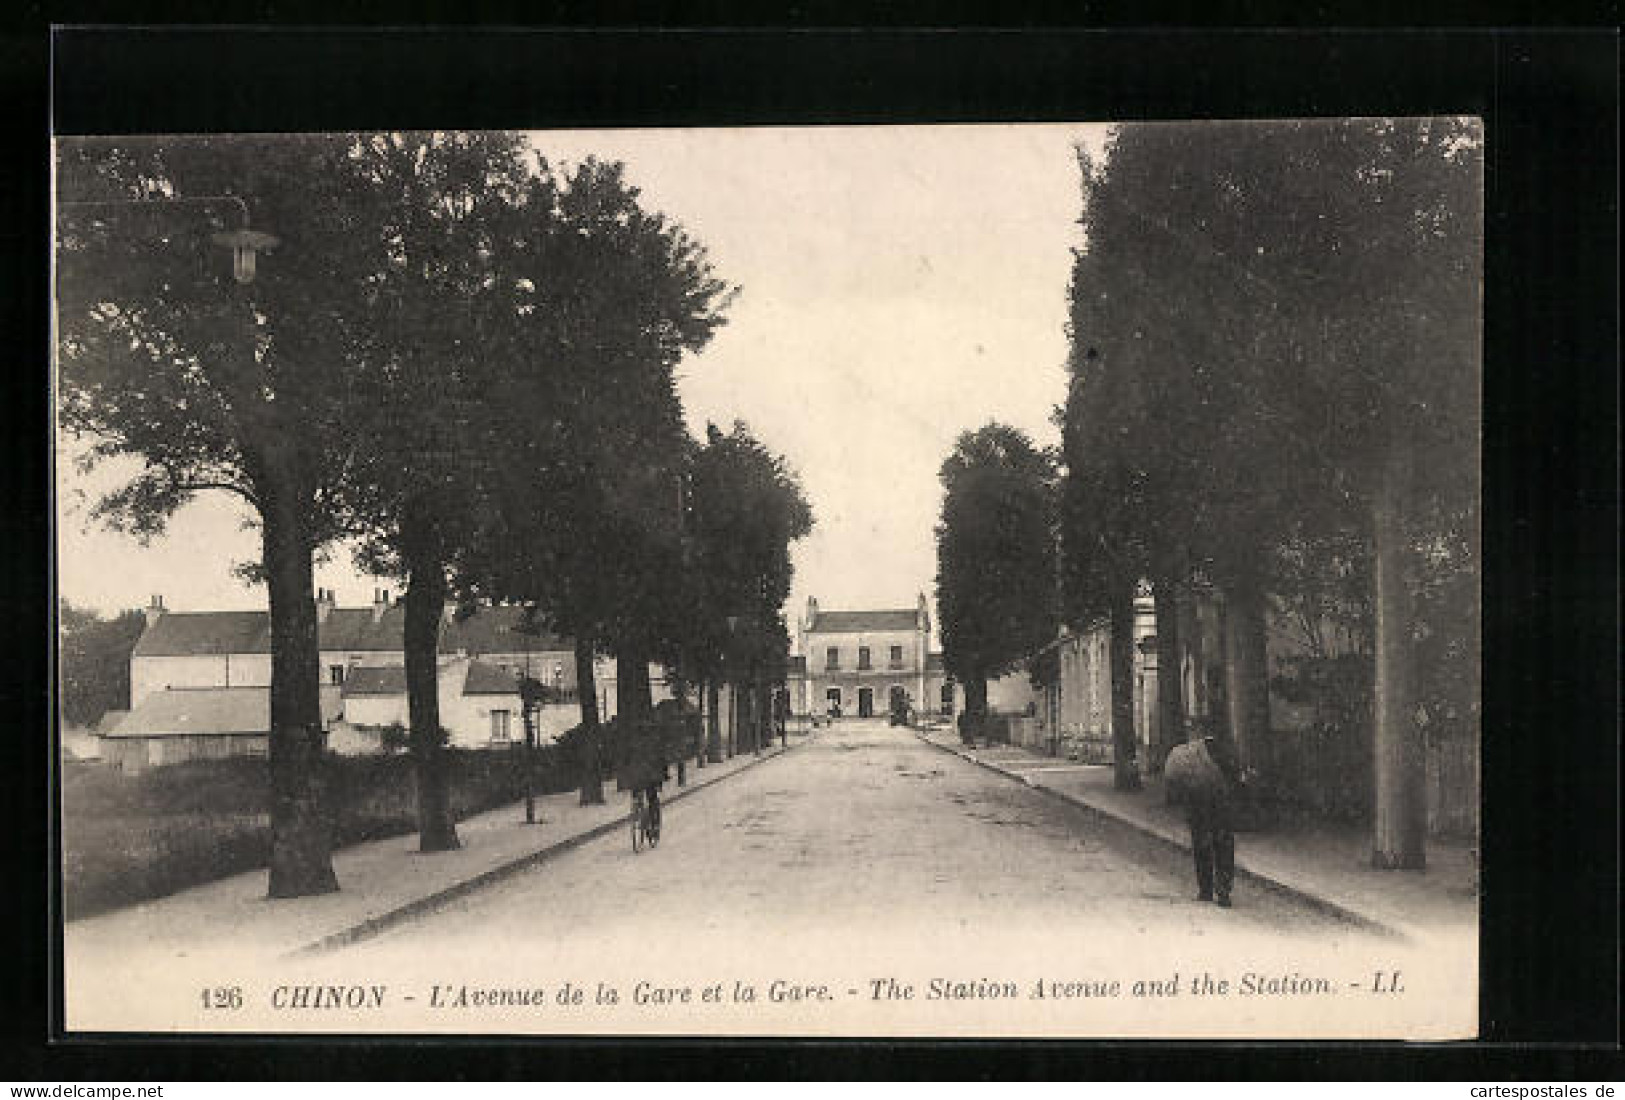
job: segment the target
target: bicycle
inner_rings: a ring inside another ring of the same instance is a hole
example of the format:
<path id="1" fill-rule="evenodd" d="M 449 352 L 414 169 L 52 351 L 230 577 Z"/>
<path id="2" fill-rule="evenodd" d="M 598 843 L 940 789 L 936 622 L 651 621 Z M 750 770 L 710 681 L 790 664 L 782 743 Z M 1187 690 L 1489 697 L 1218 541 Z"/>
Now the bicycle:
<path id="1" fill-rule="evenodd" d="M 660 833 L 661 817 L 658 802 L 651 803 L 646 799 L 644 790 L 634 790 L 630 820 L 632 839 L 632 845 L 634 853 L 640 852 L 645 846 L 652 848 L 658 845 Z"/>

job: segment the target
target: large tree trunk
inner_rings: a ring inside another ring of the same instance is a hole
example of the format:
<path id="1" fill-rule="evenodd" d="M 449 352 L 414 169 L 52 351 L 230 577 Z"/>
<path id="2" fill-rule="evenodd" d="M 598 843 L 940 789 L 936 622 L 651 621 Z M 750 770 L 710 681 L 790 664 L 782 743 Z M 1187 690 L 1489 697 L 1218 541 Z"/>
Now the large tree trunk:
<path id="1" fill-rule="evenodd" d="M 409 580 L 405 596 L 404 649 L 411 747 L 416 769 L 417 809 L 420 852 L 455 851 L 460 845 L 451 809 L 446 749 L 440 717 L 438 691 L 438 640 L 446 593 L 445 571 L 437 556 L 423 548 L 408 555 Z"/>
<path id="2" fill-rule="evenodd" d="M 1129 791 L 1141 789 L 1141 778 L 1137 756 L 1138 745 L 1135 727 L 1134 698 L 1135 607 L 1133 584 L 1114 585 L 1109 607 L 1109 632 L 1110 717 L 1113 749 L 1114 789 Z"/>
<path id="3" fill-rule="evenodd" d="M 754 750 L 758 755 L 771 744 L 772 734 L 772 705 L 764 673 L 758 668 L 754 678 L 753 692 L 755 703 Z"/>
<path id="4" fill-rule="evenodd" d="M 617 705 L 618 717 L 624 722 L 645 721 L 652 709 L 651 691 L 648 674 L 647 656 L 641 648 L 629 643 L 620 642 L 617 651 Z"/>
<path id="5" fill-rule="evenodd" d="M 744 716 L 744 700 L 738 685 L 728 680 L 728 757 L 739 756 L 739 722 Z"/>
<path id="6" fill-rule="evenodd" d="M 1225 593 L 1225 690 L 1228 726 L 1239 764 L 1244 768 L 1265 769 L 1268 764 L 1270 725 L 1266 632 L 1266 597 L 1256 571 L 1244 563 L 1237 563 L 1230 572 Z"/>
<path id="7" fill-rule="evenodd" d="M 1407 573 L 1408 539 L 1405 516 L 1411 461 L 1408 449 L 1400 443 L 1389 457 L 1373 506 L 1375 552 L 1376 652 L 1374 707 L 1374 826 L 1372 864 L 1379 869 L 1419 869 L 1425 866 L 1426 801 L 1425 788 L 1425 755 L 1421 732 L 1415 720 L 1415 665 L 1410 633 L 1413 616 L 1412 595 Z"/>
<path id="8" fill-rule="evenodd" d="M 1157 655 L 1157 711 L 1151 765 L 1153 771 L 1160 771 L 1168 752 L 1185 739 L 1185 712 L 1176 581 L 1171 571 L 1157 575 L 1153 583 L 1155 607 Z"/>
<path id="9" fill-rule="evenodd" d="M 594 668 L 594 644 L 591 639 L 578 636 L 575 641 L 575 659 L 579 701 L 584 737 L 582 743 L 583 758 L 580 762 L 580 805 L 604 804 L 605 800 L 602 783 L 600 719 Z"/>
<path id="10" fill-rule="evenodd" d="M 724 760 L 720 716 L 718 712 L 720 692 L 718 682 L 714 676 L 706 679 L 707 758 L 712 763 L 720 763 Z"/>
<path id="11" fill-rule="evenodd" d="M 967 678 L 963 683 L 965 698 L 964 722 L 962 732 L 962 739 L 968 744 L 973 743 L 975 738 L 984 732 L 987 716 L 987 679 L 978 675 Z"/>
<path id="12" fill-rule="evenodd" d="M 697 769 L 704 769 L 708 763 L 709 740 L 708 735 L 708 718 L 707 681 L 703 678 L 693 685 L 694 693 L 694 702 L 699 725 L 697 742 L 695 746 L 694 762 Z"/>
<path id="13" fill-rule="evenodd" d="M 285 489 L 261 489 L 263 553 L 269 600 L 272 657 L 270 701 L 269 764 L 271 783 L 271 844 L 268 894 L 275 899 L 335 892 L 339 887 L 331 864 L 331 828 L 323 807 L 323 751 L 319 686 L 320 654 L 313 577 L 313 546 L 302 515 L 303 500 Z"/>
<path id="14" fill-rule="evenodd" d="M 638 726 L 648 721 L 652 709 L 647 672 L 647 659 L 642 649 L 626 642 L 617 642 L 617 726 L 619 733 L 616 750 L 620 753 L 635 752 L 630 739 L 649 736 L 652 731 Z"/>

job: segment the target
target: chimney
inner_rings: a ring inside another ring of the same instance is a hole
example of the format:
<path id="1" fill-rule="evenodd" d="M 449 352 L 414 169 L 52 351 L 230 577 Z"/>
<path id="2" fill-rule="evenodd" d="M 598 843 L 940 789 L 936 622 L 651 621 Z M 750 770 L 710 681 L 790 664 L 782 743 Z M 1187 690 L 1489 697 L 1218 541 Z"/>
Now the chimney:
<path id="1" fill-rule="evenodd" d="M 379 588 L 374 591 L 373 618 L 374 623 L 379 622 L 390 605 L 390 592 L 386 589 Z"/>
<path id="2" fill-rule="evenodd" d="M 148 607 L 144 609 L 145 619 L 149 629 L 164 614 L 165 610 L 162 596 L 158 594 L 153 594 Z"/>
<path id="3" fill-rule="evenodd" d="M 316 601 L 317 619 L 319 624 L 325 623 L 336 604 L 335 592 L 331 589 L 319 588 L 317 592 Z"/>

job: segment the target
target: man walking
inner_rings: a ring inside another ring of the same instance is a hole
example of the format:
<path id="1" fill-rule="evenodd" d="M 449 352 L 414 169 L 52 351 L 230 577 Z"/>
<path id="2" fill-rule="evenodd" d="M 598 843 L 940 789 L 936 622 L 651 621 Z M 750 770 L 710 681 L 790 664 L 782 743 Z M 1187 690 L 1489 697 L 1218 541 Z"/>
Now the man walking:
<path id="1" fill-rule="evenodd" d="M 1164 774 L 1167 801 L 1184 807 L 1189 827 L 1199 889 L 1199 899 L 1230 908 L 1234 871 L 1233 801 L 1240 776 L 1230 748 L 1210 733 L 1174 748 L 1167 757 Z"/>

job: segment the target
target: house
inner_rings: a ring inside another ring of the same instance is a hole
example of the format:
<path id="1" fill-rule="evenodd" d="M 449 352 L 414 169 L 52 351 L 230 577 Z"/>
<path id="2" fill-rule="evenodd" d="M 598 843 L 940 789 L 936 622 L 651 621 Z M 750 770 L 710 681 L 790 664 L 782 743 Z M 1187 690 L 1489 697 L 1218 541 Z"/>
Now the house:
<path id="1" fill-rule="evenodd" d="M 270 625 L 267 611 L 170 612 L 157 595 L 146 610 L 148 625 L 131 654 L 131 705 L 156 689 L 197 687 L 269 687 L 271 674 Z M 484 607 L 461 619 L 454 605 L 447 605 L 441 618 L 440 653 L 472 656 L 529 675 L 562 690 L 575 689 L 574 641 L 549 634 L 533 634 L 522 631 L 525 609 L 516 606 Z M 332 590 L 322 589 L 316 599 L 322 682 L 341 687 L 352 668 L 404 664 L 404 606 L 386 589 L 375 589 L 371 607 L 339 608 Z"/>
<path id="2" fill-rule="evenodd" d="M 821 610 L 815 597 L 809 597 L 805 616 L 798 623 L 798 651 L 788 674 L 792 705 L 797 714 L 835 713 L 865 717 L 886 714 L 895 699 L 904 699 L 919 712 L 954 712 L 954 688 L 943 667 L 940 653 L 930 652 L 931 618 L 923 592 L 913 608 L 869 610 Z"/>
<path id="3" fill-rule="evenodd" d="M 448 732 L 450 746 L 462 748 L 504 748 L 524 739 L 524 726 L 519 674 L 508 668 L 482 659 L 452 657 L 440 659 L 438 683 L 441 724 Z M 328 744 L 335 751 L 351 755 L 383 749 L 383 731 L 392 725 L 409 726 L 409 712 L 404 665 L 360 666 L 351 670 L 342 689 L 342 720 L 330 731 Z M 572 698 L 541 706 L 533 718 L 538 743 L 547 744 L 579 722 L 579 704 Z"/>
<path id="4" fill-rule="evenodd" d="M 1361 813 L 1369 797 L 1370 730 L 1331 732 L 1312 706 L 1293 702 L 1273 686 L 1309 648 L 1308 634 L 1317 634 L 1319 647 L 1335 656 L 1351 643 L 1328 638 L 1329 631 L 1312 631 L 1279 603 L 1270 603 L 1265 614 L 1266 655 L 1272 687 L 1269 693 L 1269 728 L 1247 746 L 1251 759 L 1242 761 L 1271 777 L 1278 790 L 1305 806 L 1331 814 Z M 1107 764 L 1113 760 L 1109 624 L 1099 619 L 1079 631 L 1065 629 L 1018 670 L 989 684 L 989 708 L 1013 741 L 1031 749 L 1089 763 Z M 1225 662 L 1225 599 L 1222 591 L 1198 577 L 1184 588 L 1176 604 L 1179 662 L 1177 668 L 1183 705 L 1179 728 L 1163 730 L 1158 705 L 1160 670 L 1153 599 L 1149 586 L 1142 584 L 1135 598 L 1133 690 L 1136 758 L 1145 773 L 1159 773 L 1166 752 L 1193 731 L 1227 733 L 1229 722 Z M 1429 740 L 1422 762 L 1431 830 L 1437 834 L 1476 835 L 1479 820 L 1478 737 Z M 1028 668 L 1040 667 L 1047 682 L 1037 690 L 1029 688 Z M 1024 691 L 1032 691 L 1032 714 L 1023 717 Z"/>
<path id="5" fill-rule="evenodd" d="M 156 595 L 146 610 L 147 625 L 130 657 L 131 714 L 117 731 L 125 742 L 110 758 L 127 767 L 198 757 L 265 751 L 271 674 L 270 627 L 268 611 L 171 612 Z M 470 747 L 500 745 L 523 736 L 518 683 L 526 675 L 552 688 L 560 702 L 541 708 L 538 735 L 547 741 L 580 721 L 573 639 L 525 630 L 526 610 L 517 606 L 486 606 L 464 615 L 448 603 L 440 619 L 441 722 L 453 734 L 453 743 Z M 325 732 L 334 751 L 361 752 L 379 749 L 384 728 L 407 719 L 404 673 L 404 605 L 382 588 L 374 590 L 372 606 L 339 608 L 333 590 L 319 589 L 316 604 Z M 600 716 L 607 721 L 616 714 L 616 662 L 601 656 L 593 664 Z M 653 702 L 671 696 L 663 667 L 649 666 Z M 163 748 L 144 744 L 162 738 Z"/>

